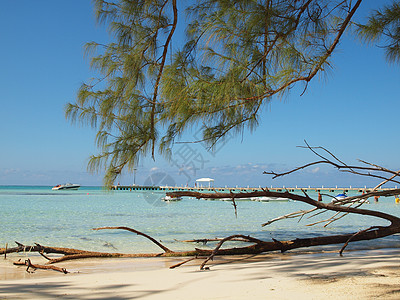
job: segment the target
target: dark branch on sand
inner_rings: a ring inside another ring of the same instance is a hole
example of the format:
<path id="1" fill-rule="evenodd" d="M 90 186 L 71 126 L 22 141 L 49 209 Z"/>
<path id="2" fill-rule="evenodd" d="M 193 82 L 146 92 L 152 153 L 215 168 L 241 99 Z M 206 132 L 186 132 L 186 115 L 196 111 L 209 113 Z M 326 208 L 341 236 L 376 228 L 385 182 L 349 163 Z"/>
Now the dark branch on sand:
<path id="1" fill-rule="evenodd" d="M 94 228 L 92 229 L 98 231 L 96 230 L 114 229 L 120 229 L 129 231 L 145 237 L 154 243 L 167 253 L 172 253 L 173 251 L 169 249 L 156 240 L 150 236 L 134 229 L 127 227 L 101 227 L 99 228 Z"/>
<path id="2" fill-rule="evenodd" d="M 24 265 L 22 266 L 27 266 L 26 272 L 31 273 L 35 271 L 37 269 L 52 270 L 64 273 L 65 274 L 70 273 L 64 268 L 62 268 L 55 266 L 44 265 L 32 264 L 30 259 L 28 259 L 24 261 L 18 260 L 19 261 L 12 263 L 15 265 L 20 265 L 18 266 Z M 30 269 L 33 269 L 34 271 L 30 271 Z"/>

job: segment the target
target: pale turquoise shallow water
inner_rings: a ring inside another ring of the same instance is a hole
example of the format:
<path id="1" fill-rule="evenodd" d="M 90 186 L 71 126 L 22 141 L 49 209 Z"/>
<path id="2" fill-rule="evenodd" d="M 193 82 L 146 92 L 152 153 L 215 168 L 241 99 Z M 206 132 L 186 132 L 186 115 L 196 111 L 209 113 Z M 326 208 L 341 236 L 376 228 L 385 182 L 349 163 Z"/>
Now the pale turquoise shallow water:
<path id="1" fill-rule="evenodd" d="M 119 230 L 92 231 L 92 228 L 106 226 L 127 226 L 143 232 L 161 241 L 174 250 L 193 249 L 193 245 L 176 241 L 179 240 L 224 237 L 233 234 L 244 234 L 267 240 L 272 238 L 284 240 L 315 236 L 354 232 L 375 225 L 387 225 L 385 221 L 370 217 L 348 216 L 324 229 L 321 225 L 310 227 L 304 226 L 315 221 L 303 219 L 299 224 L 297 220 L 285 220 L 274 223 L 267 227 L 261 227 L 261 224 L 271 219 L 293 211 L 311 208 L 307 205 L 299 202 L 274 202 L 263 203 L 252 201 L 238 201 L 238 215 L 236 219 L 231 203 L 222 201 L 209 201 L 186 198 L 179 202 L 165 203 L 159 199 L 165 194 L 154 192 L 106 191 L 98 187 L 83 187 L 77 191 L 52 191 L 50 187 L 34 187 L 0 186 L 0 247 L 4 247 L 7 242 L 10 248 L 16 241 L 29 245 L 35 243 L 52 246 L 67 247 L 96 251 L 137 253 L 160 251 L 157 247 L 147 240 L 130 232 Z M 378 204 L 373 203 L 363 206 L 367 209 L 374 209 L 400 216 L 400 205 L 396 205 L 393 197 L 381 198 Z M 352 248 L 373 248 L 400 247 L 399 235 L 370 242 L 355 243 Z"/>

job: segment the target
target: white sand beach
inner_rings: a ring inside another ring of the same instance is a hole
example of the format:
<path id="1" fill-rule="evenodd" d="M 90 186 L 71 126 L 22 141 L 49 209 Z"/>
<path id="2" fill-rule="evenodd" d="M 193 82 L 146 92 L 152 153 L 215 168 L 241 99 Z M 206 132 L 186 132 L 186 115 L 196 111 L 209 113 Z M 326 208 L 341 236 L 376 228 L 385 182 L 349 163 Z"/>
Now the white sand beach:
<path id="1" fill-rule="evenodd" d="M 57 265 L 66 269 L 72 273 L 64 274 L 47 270 L 36 270 L 33 274 L 28 274 L 25 267 L 17 267 L 11 264 L 15 257 L 8 256 L 6 261 L 0 257 L 0 299 L 52 299 L 56 298 L 67 299 L 400 299 L 400 251 L 391 249 L 346 252 L 344 258 L 335 253 L 313 254 L 271 254 L 248 257 L 219 258 L 209 265 L 210 270 L 199 271 L 200 260 L 196 260 L 175 269 L 168 269 L 171 265 L 184 260 L 179 258 L 169 259 L 90 259 L 72 262 L 65 262 Z M 32 263 L 42 263 L 41 257 L 35 257 Z"/>

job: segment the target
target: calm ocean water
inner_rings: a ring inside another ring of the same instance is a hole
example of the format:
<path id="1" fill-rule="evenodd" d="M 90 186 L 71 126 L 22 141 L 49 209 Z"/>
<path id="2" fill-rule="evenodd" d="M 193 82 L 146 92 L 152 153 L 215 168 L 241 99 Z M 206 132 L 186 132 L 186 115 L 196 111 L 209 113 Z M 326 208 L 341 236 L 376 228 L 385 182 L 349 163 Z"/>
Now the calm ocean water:
<path id="1" fill-rule="evenodd" d="M 160 251 L 157 247 L 144 238 L 123 230 L 111 230 L 93 231 L 92 228 L 106 226 L 127 226 L 143 232 L 161 241 L 173 250 L 186 250 L 193 249 L 194 245 L 180 242 L 182 240 L 221 237 L 225 237 L 232 234 L 244 234 L 267 240 L 272 238 L 284 240 L 306 237 L 354 232 L 372 225 L 387 225 L 386 221 L 370 217 L 348 216 L 325 228 L 321 225 L 310 227 L 305 225 L 330 216 L 326 213 L 316 219 L 304 219 L 300 221 L 291 219 L 276 222 L 267 227 L 261 227 L 262 223 L 284 214 L 302 209 L 307 209 L 311 206 L 298 202 L 272 202 L 264 203 L 252 201 L 238 201 L 238 216 L 236 217 L 231 203 L 222 201 L 209 201 L 186 198 L 179 202 L 165 203 L 160 200 L 164 193 L 156 192 L 106 191 L 99 187 L 83 187 L 76 191 L 52 191 L 51 187 L 15 186 L 0 186 L 0 247 L 4 247 L 7 242 L 11 248 L 15 241 L 28 245 L 39 243 L 43 245 L 75 248 L 96 251 L 138 253 Z M 370 242 L 358 242 L 347 248 L 354 249 L 400 247 L 399 235 Z M 400 217 L 400 204 L 395 205 L 394 197 L 385 198 L 381 197 L 379 203 L 366 204 L 363 208 L 384 211 Z M 323 201 L 330 201 L 327 196 Z M 333 246 L 339 249 L 342 246 Z"/>

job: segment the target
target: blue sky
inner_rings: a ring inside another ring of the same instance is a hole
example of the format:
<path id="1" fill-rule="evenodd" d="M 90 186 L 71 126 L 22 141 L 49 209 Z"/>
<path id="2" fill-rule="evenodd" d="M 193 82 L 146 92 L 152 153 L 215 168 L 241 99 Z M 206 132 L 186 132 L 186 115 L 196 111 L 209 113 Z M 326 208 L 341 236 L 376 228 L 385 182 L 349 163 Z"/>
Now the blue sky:
<path id="1" fill-rule="evenodd" d="M 303 144 L 306 139 L 311 145 L 325 147 L 350 164 L 355 164 L 359 158 L 395 170 L 400 169 L 399 149 L 400 143 L 397 131 L 400 112 L 399 92 L 400 66 L 387 64 L 382 49 L 371 46 L 365 46 L 347 34 L 333 58 L 333 69 L 311 82 L 305 94 L 300 96 L 302 89 L 293 89 L 286 98 L 274 100 L 262 113 L 259 127 L 252 133 L 247 132 L 241 137 L 231 138 L 213 155 L 200 145 L 176 145 L 172 163 L 157 157 L 155 162 L 149 159 L 142 160 L 136 173 L 136 184 L 143 184 L 152 173 L 163 172 L 169 174 L 177 185 L 192 184 L 197 177 L 214 177 L 216 186 L 296 186 L 371 186 L 378 182 L 339 173 L 331 168 L 317 167 L 273 181 L 270 176 L 261 174 L 265 170 L 284 171 L 317 159 L 310 151 L 296 147 Z M 67 102 L 72 102 L 81 83 L 94 76 L 90 69 L 88 60 L 84 58 L 83 46 L 88 41 L 106 42 L 109 38 L 105 27 L 96 25 L 91 0 L 37 0 L 7 1 L 1 0 L 0 21 L 0 143 L 0 185 L 53 185 L 69 181 L 87 185 L 102 185 L 102 174 L 91 174 L 86 171 L 87 158 L 97 151 L 94 141 L 95 131 L 88 127 L 72 125 L 65 120 L 64 109 Z M 133 174 L 125 173 L 120 179 L 121 184 L 133 183 Z M 361 16 L 376 1 L 363 2 L 363 8 L 357 13 Z"/>

